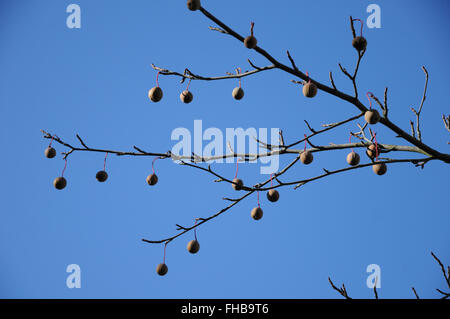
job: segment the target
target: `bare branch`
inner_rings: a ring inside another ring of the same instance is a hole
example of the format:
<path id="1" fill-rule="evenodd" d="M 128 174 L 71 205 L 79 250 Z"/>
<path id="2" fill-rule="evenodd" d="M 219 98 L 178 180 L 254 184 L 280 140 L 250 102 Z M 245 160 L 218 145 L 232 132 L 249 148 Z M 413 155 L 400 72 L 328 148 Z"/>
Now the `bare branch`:
<path id="1" fill-rule="evenodd" d="M 185 73 L 181 73 L 158 67 L 152 64 L 152 68 L 160 72 L 161 75 L 173 75 L 181 77 L 182 79 L 211 81 L 219 80 L 232 79 L 237 79 L 252 75 L 264 71 L 273 69 L 276 67 L 273 65 L 271 65 L 259 68 L 255 67 L 256 69 L 237 74 L 233 74 L 229 73 L 225 76 L 207 77 L 192 73 L 189 69 L 185 69 Z"/>
<path id="2" fill-rule="evenodd" d="M 163 158 L 169 157 L 171 156 L 170 152 L 165 153 L 161 153 L 145 152 L 143 151 L 138 153 L 134 152 L 118 151 L 107 149 L 99 149 L 87 147 L 84 143 L 83 148 L 75 147 L 70 144 L 63 141 L 58 137 L 54 136 L 52 140 L 69 148 L 71 151 L 65 154 L 68 155 L 75 151 L 79 151 L 98 152 L 104 153 L 115 154 L 119 156 L 159 156 Z M 51 139 L 53 135 L 43 130 L 40 131 L 44 134 L 44 138 Z"/>

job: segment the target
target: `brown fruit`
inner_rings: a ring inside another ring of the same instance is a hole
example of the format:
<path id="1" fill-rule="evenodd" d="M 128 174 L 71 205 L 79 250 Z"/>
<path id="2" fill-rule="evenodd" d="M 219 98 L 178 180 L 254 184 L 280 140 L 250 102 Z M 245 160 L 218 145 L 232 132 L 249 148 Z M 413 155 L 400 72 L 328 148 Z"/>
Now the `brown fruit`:
<path id="1" fill-rule="evenodd" d="M 251 212 L 251 216 L 254 220 L 258 220 L 262 218 L 263 214 L 263 210 L 259 207 L 254 207 L 256 208 L 253 208 Z"/>
<path id="2" fill-rule="evenodd" d="M 100 182 L 105 182 L 107 180 L 108 176 L 107 172 L 103 170 L 99 171 L 98 171 L 96 175 L 96 179 Z"/>
<path id="3" fill-rule="evenodd" d="M 376 157 L 376 148 L 375 144 L 372 144 L 367 148 L 366 153 L 367 156 L 372 159 Z"/>
<path id="4" fill-rule="evenodd" d="M 198 252 L 200 248 L 200 245 L 198 241 L 196 240 L 192 240 L 188 243 L 187 248 L 187 249 L 190 253 L 194 254 Z"/>
<path id="5" fill-rule="evenodd" d="M 201 5 L 200 2 L 200 0 L 188 0 L 187 3 L 187 8 L 192 11 L 195 11 L 199 9 Z"/>
<path id="6" fill-rule="evenodd" d="M 163 276 L 167 274 L 168 270 L 168 268 L 166 264 L 165 263 L 161 263 L 160 265 L 159 263 L 156 269 L 157 274 L 161 276 Z"/>
<path id="7" fill-rule="evenodd" d="M 384 175 L 387 171 L 387 167 L 385 163 L 380 163 L 372 166 L 373 172 L 378 175 Z"/>
<path id="8" fill-rule="evenodd" d="M 152 186 L 156 184 L 157 184 L 158 180 L 158 178 L 156 174 L 154 173 L 150 175 L 146 178 L 146 180 L 148 184 L 148 185 Z"/>
<path id="9" fill-rule="evenodd" d="M 303 87 L 303 95 L 306 97 L 310 98 L 314 97 L 317 93 L 317 87 L 314 83 L 310 82 L 307 82 Z"/>
<path id="10" fill-rule="evenodd" d="M 359 164 L 360 160 L 360 155 L 353 151 L 352 152 L 348 154 L 346 159 L 348 164 L 352 166 L 355 166 Z"/>
<path id="11" fill-rule="evenodd" d="M 251 36 L 247 36 L 244 40 L 244 46 L 250 49 L 254 49 L 257 45 L 257 40 L 254 36 L 250 35 Z"/>
<path id="12" fill-rule="evenodd" d="M 233 98 L 237 100 L 239 100 L 243 98 L 244 96 L 244 91 L 241 87 L 237 87 L 233 89 L 232 94 Z"/>
<path id="13" fill-rule="evenodd" d="M 375 124 L 379 121 L 380 117 L 380 116 L 377 110 L 374 109 L 366 111 L 364 116 L 367 123 L 371 124 Z"/>
<path id="14" fill-rule="evenodd" d="M 270 202 L 274 202 L 278 201 L 279 197 L 279 194 L 277 190 L 273 189 L 272 189 L 267 192 L 267 198 Z"/>
<path id="15" fill-rule="evenodd" d="M 367 46 L 367 41 L 364 37 L 358 36 L 352 40 L 352 45 L 356 50 L 361 51 L 365 50 Z"/>
<path id="16" fill-rule="evenodd" d="M 58 177 L 54 179 L 53 184 L 56 189 L 61 190 L 65 188 L 67 184 L 67 182 L 65 178 L 63 177 Z"/>
<path id="17" fill-rule="evenodd" d="M 180 100 L 185 103 L 190 103 L 193 99 L 193 95 L 190 91 L 186 90 L 184 90 L 180 95 Z"/>
<path id="18" fill-rule="evenodd" d="M 243 181 L 241 179 L 235 178 L 234 177 L 232 187 L 236 190 L 238 191 L 242 189 L 243 185 Z"/>
<path id="19" fill-rule="evenodd" d="M 54 158 L 56 155 L 56 151 L 52 146 L 51 148 L 50 146 L 46 148 L 44 153 L 47 158 Z"/>
<path id="20" fill-rule="evenodd" d="M 305 151 L 301 153 L 300 158 L 301 162 L 306 165 L 311 163 L 313 160 L 313 154 L 309 151 Z"/>
<path id="21" fill-rule="evenodd" d="M 151 101 L 155 102 L 159 102 L 162 98 L 163 97 L 163 93 L 162 89 L 158 86 L 156 87 L 152 87 L 154 88 L 150 89 L 148 95 L 151 100 Z"/>

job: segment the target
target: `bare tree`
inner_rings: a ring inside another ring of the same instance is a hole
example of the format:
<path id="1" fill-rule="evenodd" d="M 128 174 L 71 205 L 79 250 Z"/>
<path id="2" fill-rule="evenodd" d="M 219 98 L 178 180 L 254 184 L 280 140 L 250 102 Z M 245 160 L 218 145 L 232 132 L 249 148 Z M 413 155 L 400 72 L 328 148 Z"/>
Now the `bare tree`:
<path id="1" fill-rule="evenodd" d="M 167 245 L 173 240 L 228 211 L 255 192 L 271 192 L 273 201 L 278 199 L 276 189 L 292 185 L 296 189 L 304 185 L 333 175 L 371 166 L 375 174 L 382 175 L 386 173 L 388 165 L 399 163 L 409 163 L 422 168 L 430 161 L 439 161 L 450 164 L 450 155 L 439 151 L 424 143 L 420 126 L 420 116 L 426 99 L 428 80 L 427 68 L 422 67 L 425 77 L 423 96 L 417 109 L 412 108 L 416 122 L 410 121 L 411 134 L 406 132 L 389 119 L 388 88 L 385 88 L 382 101 L 369 91 L 364 96 L 364 102 L 360 98 L 357 83 L 358 71 L 366 50 L 367 41 L 362 35 L 362 25 L 360 36 L 356 34 L 354 23 L 358 19 L 348 18 L 353 40 L 352 45 L 357 51 L 355 69 L 350 71 L 339 63 L 339 69 L 353 84 L 353 93 L 346 93 L 338 89 L 331 71 L 329 75 L 330 85 L 322 83 L 312 78 L 298 66 L 289 51 L 286 51 L 288 64 L 283 63 L 259 46 L 253 32 L 254 24 L 251 24 L 251 35 L 245 37 L 235 31 L 201 6 L 199 0 L 190 0 L 186 2 L 190 10 L 200 12 L 217 26 L 209 26 L 210 30 L 232 37 L 241 42 L 248 48 L 257 52 L 270 63 L 265 66 L 256 66 L 252 61 L 248 60 L 251 70 L 243 72 L 239 69 L 234 73 L 216 76 L 205 76 L 197 74 L 187 68 L 182 73 L 153 65 L 158 75 L 179 77 L 181 81 L 215 81 L 231 79 L 239 79 L 275 69 L 281 70 L 293 76 L 292 82 L 303 86 L 303 94 L 308 98 L 313 98 L 318 90 L 322 91 L 346 102 L 355 108 L 355 113 L 351 117 L 323 125 L 320 129 L 316 129 L 305 120 L 309 134 L 289 142 L 285 141 L 282 130 L 279 134 L 279 143 L 274 145 L 258 140 L 259 145 L 267 151 L 258 154 L 244 153 L 236 153 L 232 148 L 228 154 L 207 157 L 193 153 L 188 156 L 173 154 L 169 151 L 163 152 L 148 151 L 136 146 L 130 151 L 113 150 L 88 146 L 78 134 L 76 136 L 81 146 L 76 146 L 47 131 L 42 131 L 44 138 L 49 139 L 66 147 L 67 151 L 62 153 L 65 160 L 74 152 L 97 152 L 122 156 L 145 156 L 153 158 L 177 160 L 182 165 L 197 169 L 215 177 L 215 181 L 228 183 L 243 194 L 235 198 L 222 198 L 230 204 L 210 216 L 195 219 L 195 224 L 188 226 L 176 225 L 178 233 L 161 239 L 142 239 L 145 243 Z M 245 185 L 242 180 L 227 178 L 212 168 L 212 165 L 202 166 L 207 162 L 218 159 L 235 158 L 239 161 L 257 161 L 260 157 L 293 155 L 294 159 L 287 165 L 267 178 L 254 185 Z M 287 171 L 300 162 L 306 165 L 313 161 L 313 154 L 342 149 L 351 150 L 347 158 L 349 166 L 334 170 L 323 169 L 323 174 L 304 179 L 284 180 L 280 179 Z M 351 134 L 358 142 L 342 144 L 316 145 L 312 139 L 317 136 L 350 122 L 355 123 L 359 129 Z M 373 128 L 380 125 L 385 126 L 406 144 L 394 144 L 382 143 Z M 149 91 L 149 97 L 154 103 L 162 99 L 162 90 L 158 85 Z M 360 163 L 360 157 L 353 149 L 364 149 L 368 159 L 367 163 Z M 410 158 L 396 158 L 387 156 L 396 152 L 415 154 Z M 179 96 L 183 102 L 188 103 L 193 99 L 188 89 Z M 66 185 L 62 175 L 59 181 L 55 181 L 55 187 L 62 189 Z M 146 179 L 151 186 L 157 183 L 157 176 L 153 174 Z M 55 153 L 50 144 L 45 154 L 53 158 Z M 449 116 L 442 115 L 446 129 L 449 130 Z M 98 180 L 103 182 L 107 177 L 107 173 L 99 173 Z M 262 211 L 251 215 L 256 219 L 262 218 Z M 344 286 L 339 290 L 343 296 L 348 297 Z M 234 95 L 236 99 L 242 98 L 237 89 Z M 158 273 L 165 274 L 168 270 L 159 268 Z M 381 114 L 372 105 L 372 101 L 380 108 Z M 364 119 L 363 124 L 356 122 Z"/>

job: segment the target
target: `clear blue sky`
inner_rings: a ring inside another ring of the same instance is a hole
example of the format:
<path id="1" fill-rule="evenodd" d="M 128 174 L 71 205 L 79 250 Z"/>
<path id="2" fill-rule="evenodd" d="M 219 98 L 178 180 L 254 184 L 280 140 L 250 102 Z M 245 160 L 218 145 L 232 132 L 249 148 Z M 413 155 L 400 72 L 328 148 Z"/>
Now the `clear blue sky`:
<path id="1" fill-rule="evenodd" d="M 207 217 L 228 204 L 220 198 L 236 195 L 228 184 L 214 183 L 212 176 L 188 167 L 180 167 L 168 160 L 156 162 L 159 184 L 151 189 L 144 180 L 151 171 L 151 158 L 108 157 L 107 167 L 110 177 L 104 185 L 95 181 L 95 173 L 103 167 L 103 154 L 72 153 L 65 174 L 69 185 L 62 191 L 55 190 L 51 183 L 64 167 L 60 156 L 49 161 L 42 153 L 49 143 L 38 130 L 45 129 L 76 145 L 78 132 L 90 146 L 129 150 L 135 145 L 149 151 L 166 151 L 172 148 L 171 131 L 178 126 L 193 130 L 193 120 L 202 119 L 204 127 L 283 128 L 287 142 L 296 140 L 308 131 L 302 120 L 306 119 L 315 127 L 357 114 L 355 108 L 320 91 L 315 99 L 306 100 L 299 87 L 290 82 L 292 77 L 279 71 L 268 71 L 242 80 L 246 95 L 242 101 L 234 102 L 230 94 L 237 81 L 191 82 L 194 101 L 186 106 L 179 101 L 179 94 L 184 88 L 175 77 L 159 77 L 165 96 L 158 104 L 149 102 L 146 91 L 154 85 L 156 72 L 151 69 L 150 63 L 182 72 L 185 67 L 203 75 L 221 75 L 238 67 L 248 70 L 247 57 L 260 67 L 269 63 L 229 36 L 208 30 L 212 23 L 199 12 L 188 11 L 184 0 L 85 1 L 9 1 L 0 3 L 0 135 L 3 152 L 1 157 L 0 298 L 339 298 L 326 281 L 330 275 L 337 284 L 345 283 L 351 297 L 372 298 L 372 291 L 366 287 L 367 264 L 381 265 L 381 298 L 412 298 L 411 285 L 424 297 L 438 297 L 435 288 L 445 288 L 441 270 L 429 254 L 432 249 L 446 264 L 450 263 L 448 191 L 449 168 L 444 163 L 430 162 L 423 171 L 409 164 L 392 164 L 385 176 L 376 176 L 367 168 L 332 177 L 297 190 L 282 188 L 280 202 L 271 204 L 262 196 L 263 219 L 256 223 L 250 217 L 250 209 L 257 204 L 253 195 L 232 210 L 198 229 L 201 251 L 191 256 L 184 247 L 194 234 L 188 233 L 167 246 L 168 276 L 158 277 L 154 268 L 162 260 L 163 246 L 144 244 L 140 238 L 158 239 L 175 233 L 175 223 L 190 225 L 195 217 Z M 430 73 L 429 89 L 421 120 L 424 141 L 446 153 L 450 137 L 443 125 L 441 115 L 448 112 L 448 88 L 450 81 L 448 1 L 375 1 L 381 8 L 382 29 L 363 29 L 369 45 L 359 73 L 360 92 L 371 91 L 381 97 L 385 86 L 389 87 L 390 118 L 409 132 L 410 108 L 419 104 L 425 80 L 420 66 L 425 65 Z M 352 85 L 338 70 L 338 61 L 351 70 L 356 58 L 348 22 L 349 15 L 367 19 L 366 7 L 373 1 L 287 1 L 202 1 L 204 7 L 242 34 L 248 34 L 250 21 L 256 21 L 255 30 L 260 46 L 287 64 L 285 52 L 289 48 L 299 68 L 318 80 L 328 82 L 328 71 L 333 70 L 337 87 L 351 93 Z M 324 167 L 334 170 L 345 166 L 346 150 L 316 154 L 313 165 L 294 167 L 283 180 L 315 176 Z M 317 144 L 347 143 L 349 130 L 357 130 L 355 123 L 312 140 Z M 66 28 L 66 8 L 71 2 L 81 5 L 82 28 L 78 30 Z M 82 289 L 66 288 L 66 266 L 78 263 L 82 272 Z M 242 164 L 238 174 L 250 185 L 262 180 L 257 164 Z M 377 126 L 379 142 L 406 144 L 391 133 Z M 217 164 L 213 167 L 230 178 L 234 176 L 235 164 Z M 57 152 L 66 150 L 57 144 Z"/>

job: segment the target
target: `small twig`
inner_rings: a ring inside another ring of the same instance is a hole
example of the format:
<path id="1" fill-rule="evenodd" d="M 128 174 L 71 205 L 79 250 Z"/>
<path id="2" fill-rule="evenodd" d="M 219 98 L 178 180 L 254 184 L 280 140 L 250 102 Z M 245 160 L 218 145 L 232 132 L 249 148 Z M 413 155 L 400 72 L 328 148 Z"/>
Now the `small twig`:
<path id="1" fill-rule="evenodd" d="M 353 19 L 351 15 L 350 17 L 350 26 L 352 33 L 353 38 L 357 37 L 356 36 L 356 33 L 354 27 Z"/>
<path id="2" fill-rule="evenodd" d="M 209 26 L 208 28 L 213 31 L 216 31 L 224 34 L 228 34 L 228 32 L 218 27 Z"/>
<path id="3" fill-rule="evenodd" d="M 258 70 L 262 68 L 257 66 L 249 59 L 247 59 L 248 62 L 253 68 Z"/>
<path id="4" fill-rule="evenodd" d="M 450 297 L 450 293 L 445 292 L 439 289 L 436 289 L 437 291 L 443 295 L 444 296 L 440 299 L 446 299 Z"/>
<path id="5" fill-rule="evenodd" d="M 160 72 L 161 75 L 173 75 L 181 77 L 183 82 L 186 79 L 191 80 L 195 80 L 212 81 L 230 79 L 242 78 L 248 76 L 264 71 L 269 70 L 276 68 L 275 65 L 271 65 L 264 67 L 259 67 L 261 68 L 256 67 L 251 64 L 256 69 L 237 74 L 228 74 L 225 76 L 208 77 L 195 74 L 186 68 L 184 72 L 185 73 L 181 73 L 158 67 L 152 64 L 152 68 Z"/>
<path id="6" fill-rule="evenodd" d="M 448 275 L 446 272 L 445 268 L 443 264 L 437 256 L 432 252 L 431 253 L 431 254 L 436 261 L 437 261 L 440 266 L 444 276 L 446 282 L 449 288 L 450 288 L 450 272 Z"/>
<path id="7" fill-rule="evenodd" d="M 76 136 L 77 138 L 85 149 L 89 149 L 89 147 L 87 147 L 87 146 L 78 134 L 76 134 Z"/>
<path id="8" fill-rule="evenodd" d="M 412 289 L 416 297 L 416 299 L 420 299 L 419 296 L 416 291 L 414 287 L 412 287 Z"/>
<path id="9" fill-rule="evenodd" d="M 339 288 L 335 286 L 330 277 L 328 277 L 328 280 L 333 289 L 337 291 L 344 297 L 347 299 L 351 299 L 353 298 L 349 297 L 344 284 L 342 284 L 342 288 Z"/>
<path id="10" fill-rule="evenodd" d="M 285 145 L 283 133 L 283 132 L 280 128 L 279 133 L 279 144 L 281 147 Z"/>
<path id="11" fill-rule="evenodd" d="M 426 94 L 427 90 L 428 80 L 429 77 L 428 72 L 424 66 L 422 66 L 422 70 L 424 71 L 425 75 L 425 82 L 423 94 L 421 102 L 418 110 L 417 110 L 412 107 L 411 108 L 412 112 L 416 115 L 416 129 L 417 139 L 422 142 L 422 134 L 420 128 L 420 116 L 424 103 L 426 99 Z"/>
<path id="12" fill-rule="evenodd" d="M 375 299 L 379 299 L 378 296 L 378 294 L 376 288 L 378 277 L 375 277 L 374 287 L 373 287 L 375 298 Z"/>
<path id="13" fill-rule="evenodd" d="M 411 119 L 410 121 L 411 133 L 414 138 L 415 136 L 415 134 L 414 123 Z"/>
<path id="14" fill-rule="evenodd" d="M 330 81 L 332 85 L 332 87 L 336 90 L 337 90 L 336 86 L 334 82 L 333 76 L 331 71 L 330 70 L 329 75 Z"/>
<path id="15" fill-rule="evenodd" d="M 304 120 L 304 121 L 306 124 L 308 128 L 312 133 L 316 133 L 316 131 L 312 128 L 308 122 L 309 121 Z"/>
<path id="16" fill-rule="evenodd" d="M 383 112 L 383 114 L 385 113 L 384 104 L 382 104 L 378 98 L 374 95 L 372 93 L 371 97 L 380 107 Z"/>
<path id="17" fill-rule="evenodd" d="M 448 131 L 450 132 L 450 115 L 446 116 L 445 115 L 444 113 L 442 116 L 442 117 L 445 127 L 447 130 Z"/>
<path id="18" fill-rule="evenodd" d="M 308 138 L 312 137 L 319 134 L 327 131 L 339 126 L 357 119 L 365 114 L 363 113 L 361 113 L 357 115 L 342 121 L 330 124 L 329 124 L 323 129 L 309 135 Z M 299 140 L 298 141 L 288 145 L 286 148 L 290 148 L 296 145 L 305 141 L 305 138 Z"/>
<path id="19" fill-rule="evenodd" d="M 295 62 L 291 56 L 289 50 L 287 50 L 287 55 L 291 63 L 293 68 L 295 69 L 293 70 L 299 71 L 299 70 L 296 65 Z"/>

